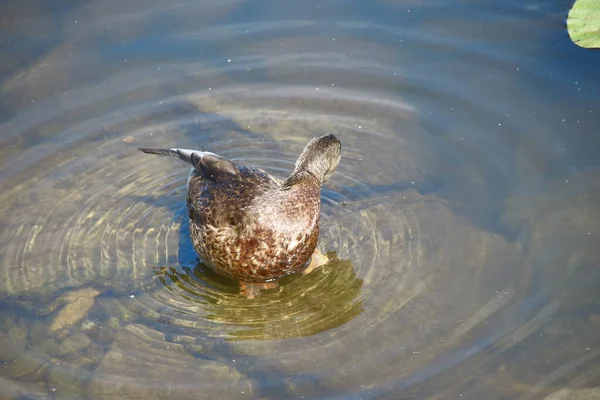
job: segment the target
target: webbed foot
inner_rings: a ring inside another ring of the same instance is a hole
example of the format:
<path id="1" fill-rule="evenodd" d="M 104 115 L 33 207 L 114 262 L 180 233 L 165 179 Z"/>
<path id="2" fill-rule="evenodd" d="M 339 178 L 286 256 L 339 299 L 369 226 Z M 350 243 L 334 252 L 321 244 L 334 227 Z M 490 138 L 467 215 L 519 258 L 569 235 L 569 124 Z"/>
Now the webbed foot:
<path id="1" fill-rule="evenodd" d="M 309 274 L 311 272 L 315 269 L 322 266 L 326 264 L 330 261 L 327 255 L 323 253 L 318 249 L 315 249 L 315 250 L 312 256 L 310 263 L 307 268 L 306 268 L 300 273 L 303 275 Z"/>
<path id="2" fill-rule="evenodd" d="M 275 288 L 279 286 L 278 282 L 266 282 L 262 283 L 244 282 L 240 282 L 240 293 L 245 297 L 249 299 L 253 299 L 263 290 Z"/>

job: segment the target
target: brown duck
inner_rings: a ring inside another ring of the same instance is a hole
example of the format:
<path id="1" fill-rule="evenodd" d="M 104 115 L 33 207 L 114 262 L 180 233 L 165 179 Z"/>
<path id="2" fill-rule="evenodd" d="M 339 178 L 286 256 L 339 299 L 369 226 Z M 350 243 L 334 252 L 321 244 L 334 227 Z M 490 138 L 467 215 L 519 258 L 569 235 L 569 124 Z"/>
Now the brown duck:
<path id="1" fill-rule="evenodd" d="M 296 162 L 294 170 L 286 180 L 282 181 L 257 168 L 249 167 L 210 152 L 184 149 L 158 149 L 140 148 L 144 153 L 175 156 L 193 166 L 188 181 L 187 203 L 189 211 L 191 237 L 193 245 L 203 262 L 219 274 L 244 282 L 269 282 L 290 274 L 302 271 L 307 265 L 316 247 L 319 232 L 320 202 L 320 187 L 333 173 L 340 161 L 341 143 L 334 135 L 330 134 L 310 140 Z"/>

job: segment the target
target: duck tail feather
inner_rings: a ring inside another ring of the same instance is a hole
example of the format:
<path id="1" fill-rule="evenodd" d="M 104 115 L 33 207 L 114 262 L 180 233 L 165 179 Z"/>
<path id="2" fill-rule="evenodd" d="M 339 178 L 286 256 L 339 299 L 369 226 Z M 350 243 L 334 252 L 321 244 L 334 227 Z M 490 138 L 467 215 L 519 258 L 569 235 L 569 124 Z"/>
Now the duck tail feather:
<path id="1" fill-rule="evenodd" d="M 150 154 L 165 156 L 171 156 L 180 158 L 183 161 L 190 164 L 194 164 L 192 160 L 192 154 L 197 153 L 203 153 L 192 150 L 183 149 L 175 148 L 168 149 L 156 148 L 139 148 L 139 150 L 145 153 Z"/>
<path id="2" fill-rule="evenodd" d="M 166 156 L 174 156 L 179 157 L 178 153 L 173 149 L 169 149 L 149 148 L 139 148 L 137 149 L 141 151 L 148 154 L 152 154 Z"/>
<path id="3" fill-rule="evenodd" d="M 233 162 L 215 154 L 210 152 L 176 148 L 167 149 L 145 148 L 139 148 L 139 150 L 145 153 L 166 156 L 170 156 L 177 157 L 187 163 L 192 165 L 201 176 L 215 181 L 228 174 L 238 175 L 239 171 Z"/>

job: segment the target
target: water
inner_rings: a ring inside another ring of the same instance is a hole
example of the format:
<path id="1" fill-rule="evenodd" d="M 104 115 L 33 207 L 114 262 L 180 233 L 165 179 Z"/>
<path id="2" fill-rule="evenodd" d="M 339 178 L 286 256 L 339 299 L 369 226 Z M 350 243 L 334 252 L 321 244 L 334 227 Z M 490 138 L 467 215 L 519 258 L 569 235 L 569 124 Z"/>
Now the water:
<path id="1" fill-rule="evenodd" d="M 136 398 L 523 399 L 596 398 L 600 390 L 600 310 L 598 301 L 600 220 L 599 53 L 573 46 L 565 30 L 568 1 L 384 1 L 371 2 L 181 1 L 26 1 L 2 2 L 0 48 L 0 382 L 8 398 Z M 185 204 L 186 166 L 174 159 L 144 156 L 135 147 L 170 146 L 205 149 L 252 164 L 284 178 L 308 139 L 332 131 L 343 143 L 342 164 L 323 190 L 322 232 L 319 247 L 332 261 L 308 275 L 286 277 L 278 286 L 248 299 L 238 286 L 199 265 L 189 241 Z"/>

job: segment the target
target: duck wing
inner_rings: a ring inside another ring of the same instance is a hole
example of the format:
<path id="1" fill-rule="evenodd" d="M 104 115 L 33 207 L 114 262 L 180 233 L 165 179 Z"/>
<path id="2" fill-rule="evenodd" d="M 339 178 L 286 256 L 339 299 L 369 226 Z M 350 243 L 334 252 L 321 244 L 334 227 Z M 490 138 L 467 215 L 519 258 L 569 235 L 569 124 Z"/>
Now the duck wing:
<path id="1" fill-rule="evenodd" d="M 212 152 L 176 148 L 166 149 L 144 148 L 139 148 L 139 150 L 145 153 L 166 156 L 172 156 L 180 158 L 183 161 L 193 166 L 200 176 L 212 180 L 216 182 L 226 177 L 239 176 L 240 173 L 235 163 Z"/>

